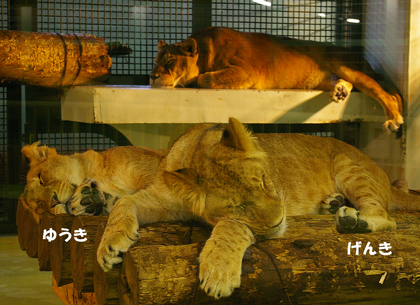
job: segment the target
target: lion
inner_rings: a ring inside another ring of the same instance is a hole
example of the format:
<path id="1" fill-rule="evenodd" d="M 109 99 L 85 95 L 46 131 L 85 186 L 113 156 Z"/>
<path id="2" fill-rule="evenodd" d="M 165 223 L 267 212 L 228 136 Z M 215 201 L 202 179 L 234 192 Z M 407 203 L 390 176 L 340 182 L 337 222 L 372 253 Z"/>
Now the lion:
<path id="1" fill-rule="evenodd" d="M 116 147 L 100 152 L 90 150 L 83 153 L 78 153 L 68 156 L 57 154 L 56 149 L 45 146 L 39 146 L 39 141 L 30 145 L 25 145 L 21 151 L 30 160 L 30 167 L 26 177 L 27 183 L 24 190 L 23 197 L 33 210 L 42 209 L 52 214 L 58 214 L 67 213 L 77 215 L 109 215 L 117 198 L 132 194 L 139 190 L 148 186 L 152 181 L 165 150 L 157 150 L 139 147 L 128 146 Z"/>
<path id="2" fill-rule="evenodd" d="M 150 75 L 149 82 L 152 87 L 191 87 L 225 89 L 314 89 L 329 91 L 333 102 L 345 102 L 349 97 L 353 86 L 379 102 L 383 108 L 386 116 L 386 121 L 383 126 L 387 132 L 396 132 L 403 123 L 401 98 L 398 94 L 390 95 L 374 79 L 359 71 L 369 64 L 366 62 L 355 65 L 359 60 L 342 48 L 334 46 L 259 33 L 246 33 L 227 28 L 215 27 L 209 27 L 192 35 L 182 42 L 168 45 L 162 39 L 158 44 L 158 52 L 155 59 L 155 66 Z"/>
<path id="3" fill-rule="evenodd" d="M 127 251 L 140 237 L 138 233 L 139 226 L 154 222 L 200 220 L 213 226 L 213 230 L 199 257 L 199 279 L 203 290 L 212 297 L 218 298 L 230 296 L 234 288 L 240 287 L 242 258 L 246 249 L 256 241 L 279 237 L 286 233 L 287 216 L 300 215 L 313 215 L 328 211 L 335 214 L 336 227 L 339 232 L 373 232 L 396 229 L 396 222 L 387 213 L 391 210 L 420 210 L 420 197 L 408 194 L 392 186 L 385 172 L 366 155 L 354 147 L 335 139 L 297 134 L 252 134 L 236 119 L 230 117 L 228 125 L 204 123 L 192 127 L 176 140 L 161 162 L 152 183 L 146 188 L 118 200 L 110 214 L 107 226 L 97 251 L 97 261 L 106 272 L 122 261 L 121 253 Z"/>

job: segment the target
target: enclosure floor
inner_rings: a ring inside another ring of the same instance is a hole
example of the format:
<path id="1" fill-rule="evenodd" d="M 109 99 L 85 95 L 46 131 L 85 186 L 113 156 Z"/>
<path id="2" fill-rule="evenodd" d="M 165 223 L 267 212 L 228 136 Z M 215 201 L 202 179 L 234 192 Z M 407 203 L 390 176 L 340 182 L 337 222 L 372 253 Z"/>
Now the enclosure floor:
<path id="1" fill-rule="evenodd" d="M 60 305 L 64 304 L 60 300 L 54 293 L 52 289 L 52 272 L 39 272 L 38 259 L 28 257 L 26 253 L 20 249 L 17 234 L 9 234 L 7 235 L 0 235 L 0 304 L 5 305 Z"/>

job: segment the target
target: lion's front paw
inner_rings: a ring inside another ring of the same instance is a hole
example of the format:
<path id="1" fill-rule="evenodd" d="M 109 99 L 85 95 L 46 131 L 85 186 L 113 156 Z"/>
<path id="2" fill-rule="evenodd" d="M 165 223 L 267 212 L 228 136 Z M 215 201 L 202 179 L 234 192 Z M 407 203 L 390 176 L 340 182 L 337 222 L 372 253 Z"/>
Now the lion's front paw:
<path id="1" fill-rule="evenodd" d="M 223 253 L 213 245 L 214 246 L 206 244 L 200 256 L 200 269 L 199 276 L 201 288 L 209 295 L 214 297 L 217 299 L 224 297 L 230 296 L 234 289 L 240 287 L 241 277 L 242 256 L 235 257 L 230 253 Z"/>
<path id="2" fill-rule="evenodd" d="M 369 223 L 368 219 L 362 216 L 359 211 L 350 207 L 344 206 L 339 208 L 336 217 L 336 223 L 337 231 L 341 233 L 366 233 L 372 231 L 372 227 Z"/>
<path id="3" fill-rule="evenodd" d="M 97 184 L 94 180 L 86 179 L 75 191 L 70 201 L 71 207 L 71 212 L 75 215 L 92 215 L 97 216 L 103 214 L 108 214 L 105 208 L 107 200 L 109 200 L 111 196 L 100 189 Z"/>
<path id="4" fill-rule="evenodd" d="M 345 102 L 349 98 L 352 88 L 353 90 L 353 85 L 350 83 L 341 79 L 339 79 L 333 89 L 330 93 L 331 100 L 338 103 L 341 102 Z"/>
<path id="5" fill-rule="evenodd" d="M 108 225 L 103 236 L 97 251 L 97 258 L 98 262 L 102 269 L 106 272 L 112 269 L 114 265 L 118 264 L 122 262 L 122 254 L 128 251 L 128 250 L 137 240 L 140 237 L 138 233 L 138 226 L 137 221 L 130 221 L 130 219 L 125 218 L 122 220 L 126 223 L 112 226 L 113 225 Z"/>
<path id="6" fill-rule="evenodd" d="M 338 193 L 333 193 L 325 198 L 321 203 L 320 210 L 320 215 L 336 214 L 336 213 L 338 209 L 346 204 L 344 196 Z"/>

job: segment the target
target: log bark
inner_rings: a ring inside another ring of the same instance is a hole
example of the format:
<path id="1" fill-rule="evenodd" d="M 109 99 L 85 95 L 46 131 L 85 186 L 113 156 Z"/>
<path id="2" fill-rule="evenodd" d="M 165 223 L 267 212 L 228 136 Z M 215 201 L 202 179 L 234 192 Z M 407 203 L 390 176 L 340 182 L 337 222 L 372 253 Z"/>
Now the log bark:
<path id="1" fill-rule="evenodd" d="M 17 220 L 18 238 L 21 249 L 26 251 L 27 255 L 32 258 L 36 258 L 38 254 L 38 228 L 41 216 L 45 211 L 39 208 L 38 211 L 34 211 L 31 207 L 28 206 L 23 196 L 21 195 L 18 201 L 17 216 Z"/>
<path id="2" fill-rule="evenodd" d="M 109 216 L 79 216 L 74 219 L 71 230 L 73 236 L 70 242 L 70 252 L 71 272 L 72 274 L 74 287 L 79 293 L 94 292 L 93 278 L 94 274 L 94 262 L 96 257 L 95 250 L 95 238 L 97 227 L 101 224 L 106 222 Z M 87 233 L 83 238 L 82 236 L 76 237 L 79 239 L 86 239 L 86 241 L 82 242 L 77 241 L 75 237 L 76 230 L 82 230 Z"/>
<path id="3" fill-rule="evenodd" d="M 87 34 L 72 34 L 40 33 L 5 30 L 0 30 L 0 61 L 3 63 L 0 66 L 0 80 L 7 81 L 24 83 L 32 85 L 50 87 L 58 87 L 82 84 L 95 79 L 102 78 L 108 74 L 112 63 L 111 59 L 108 55 L 108 48 L 103 39 Z"/>
<path id="4" fill-rule="evenodd" d="M 52 271 L 51 265 L 50 254 L 50 243 L 47 239 L 43 239 L 43 234 L 44 230 L 49 230 L 52 226 L 54 215 L 48 213 L 44 213 L 41 220 L 39 227 L 38 240 L 38 253 L 39 271 Z"/>
<path id="5" fill-rule="evenodd" d="M 67 237 L 64 235 L 59 237 L 59 234 L 67 230 L 70 232 L 74 218 L 74 216 L 66 214 L 60 214 L 54 216 L 52 224 L 52 228 L 57 234 L 56 238 L 50 242 L 50 252 L 51 264 L 53 276 L 57 282 L 58 287 L 72 283 L 73 281 L 71 270 L 70 253 L 70 243 L 65 241 Z"/>
<path id="6" fill-rule="evenodd" d="M 397 232 L 388 232 L 364 234 L 340 234 L 336 232 L 333 216 L 328 215 L 288 217 L 288 229 L 284 238 L 257 243 L 249 248 L 250 254 L 243 260 L 241 288 L 235 290 L 231 297 L 217 301 L 209 297 L 199 288 L 197 259 L 203 244 L 200 240 L 187 244 L 177 241 L 172 244 L 168 240 L 164 243 L 150 241 L 143 243 L 139 242 L 128 251 L 124 258 L 119 281 L 120 304 L 285 304 L 346 304 L 361 302 L 372 304 L 379 301 L 383 304 L 396 304 L 400 302 L 417 302 L 420 292 L 420 213 L 391 213 L 397 221 L 398 228 Z M 385 242 L 393 248 L 382 251 L 391 255 L 379 254 L 379 246 Z M 362 243 L 358 256 L 352 247 L 348 255 L 348 247 L 356 245 L 356 241 Z M 376 253 L 372 255 L 364 251 L 369 244 Z M 163 237 L 155 236 L 161 241 Z"/>

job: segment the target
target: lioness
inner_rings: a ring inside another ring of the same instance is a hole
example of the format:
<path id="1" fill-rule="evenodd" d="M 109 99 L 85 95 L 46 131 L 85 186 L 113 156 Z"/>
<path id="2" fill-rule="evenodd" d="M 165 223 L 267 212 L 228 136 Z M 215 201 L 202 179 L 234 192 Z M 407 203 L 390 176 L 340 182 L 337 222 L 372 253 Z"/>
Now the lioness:
<path id="1" fill-rule="evenodd" d="M 347 100 L 354 85 L 357 89 L 377 100 L 384 109 L 387 120 L 384 125 L 384 129 L 389 132 L 396 131 L 403 122 L 402 113 L 402 101 L 398 94 L 390 95 L 374 80 L 365 74 L 360 72 L 361 68 L 356 66 L 355 59 L 343 49 L 331 45 L 327 46 L 317 43 L 277 37 L 265 34 L 240 32 L 228 28 L 210 27 L 194 34 L 182 42 L 170 45 L 161 40 L 158 45 L 158 51 L 155 61 L 155 66 L 150 75 L 150 86 L 155 87 L 188 87 L 239 89 L 317 89 L 330 91 L 332 101 L 341 102 Z M 335 82 L 335 76 L 341 79 Z"/>
<path id="2" fill-rule="evenodd" d="M 102 152 L 96 152 L 92 150 L 83 153 L 66 156 L 57 154 L 56 150 L 45 146 L 38 146 L 40 142 L 24 146 L 21 151 L 30 160 L 30 168 L 27 175 L 27 182 L 23 197 L 33 210 L 40 208 L 53 214 L 68 213 L 79 215 L 108 215 L 112 208 L 116 198 L 132 194 L 139 190 L 148 186 L 153 179 L 165 151 L 129 146 L 112 148 Z"/>
<path id="3" fill-rule="evenodd" d="M 200 266 L 199 277 L 202 287 L 208 294 L 217 298 L 229 296 L 240 283 L 242 257 L 246 248 L 258 240 L 278 237 L 286 231 L 286 215 L 299 215 L 318 214 L 322 210 L 337 208 L 336 225 L 339 232 L 371 232 L 396 229 L 396 222 L 386 214 L 388 210 L 420 210 L 420 197 L 407 194 L 391 186 L 386 174 L 370 158 L 354 147 L 332 138 L 324 138 L 299 134 L 251 134 L 237 119 L 231 118 L 226 127 L 214 124 L 199 124 L 191 128 L 175 142 L 167 155 L 162 159 L 152 184 L 145 189 L 119 199 L 111 212 L 105 232 L 97 252 L 98 263 L 107 272 L 113 265 L 121 262 L 120 252 L 126 252 L 139 237 L 138 232 L 139 225 L 160 221 L 200 219 L 214 226 L 210 239 L 206 243 L 200 255 Z M 344 205 L 344 198 L 349 201 L 350 205 Z"/>

